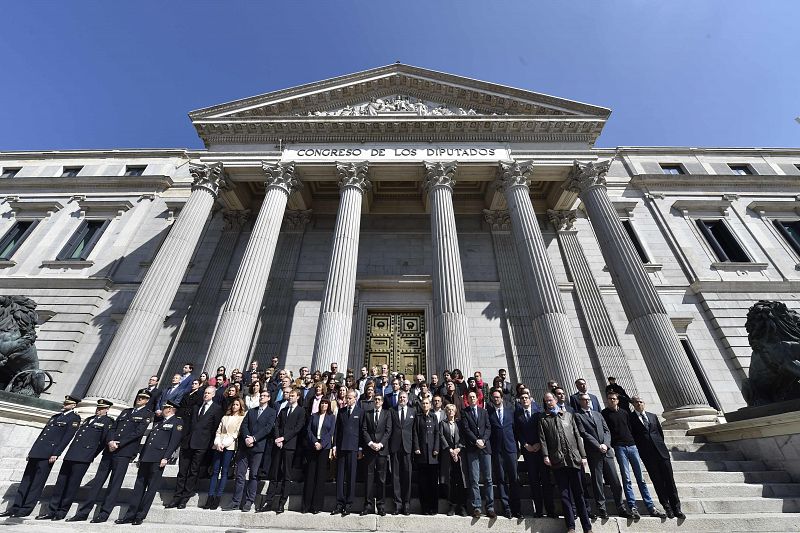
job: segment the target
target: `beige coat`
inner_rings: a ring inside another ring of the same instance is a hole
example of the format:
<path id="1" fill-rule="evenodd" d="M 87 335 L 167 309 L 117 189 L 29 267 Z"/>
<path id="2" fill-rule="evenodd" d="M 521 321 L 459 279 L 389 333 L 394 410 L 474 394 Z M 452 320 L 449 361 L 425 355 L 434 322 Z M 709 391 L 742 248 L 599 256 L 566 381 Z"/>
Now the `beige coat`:
<path id="1" fill-rule="evenodd" d="M 239 430 L 243 420 L 244 420 L 244 416 L 231 415 L 225 415 L 222 419 L 217 429 L 216 436 L 214 442 L 214 447 L 221 445 L 227 450 L 235 450 L 237 442 Z"/>

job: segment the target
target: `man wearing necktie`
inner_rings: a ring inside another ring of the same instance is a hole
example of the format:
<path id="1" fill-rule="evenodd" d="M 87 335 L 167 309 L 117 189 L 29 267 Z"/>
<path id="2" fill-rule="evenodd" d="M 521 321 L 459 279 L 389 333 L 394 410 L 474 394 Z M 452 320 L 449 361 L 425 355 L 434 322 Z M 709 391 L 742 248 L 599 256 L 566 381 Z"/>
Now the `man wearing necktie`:
<path id="1" fill-rule="evenodd" d="M 352 390 L 348 390 L 346 398 L 346 405 L 338 411 L 333 452 L 333 456 L 337 461 L 337 505 L 331 514 L 346 516 L 351 512 L 355 493 L 357 462 L 361 455 L 360 451 L 361 423 L 363 412 L 356 404 L 356 393 Z"/>
<path id="2" fill-rule="evenodd" d="M 461 432 L 465 443 L 466 457 L 466 464 L 469 475 L 469 481 L 471 492 L 472 516 L 478 519 L 481 515 L 481 502 L 480 481 L 482 477 L 485 481 L 483 488 L 483 496 L 486 506 L 486 515 L 490 518 L 495 518 L 491 456 L 491 427 L 487 411 L 477 405 L 478 399 L 476 391 L 469 391 L 468 396 L 468 405 L 462 414 L 461 423 Z"/>
<path id="3" fill-rule="evenodd" d="M 411 514 L 409 508 L 411 494 L 413 433 L 414 421 L 416 413 L 415 409 L 408 404 L 408 394 L 404 391 L 400 391 L 398 395 L 398 405 L 393 418 L 393 429 L 390 446 L 391 456 L 393 490 L 395 505 L 394 515 L 401 513 L 405 515 Z"/>
<path id="4" fill-rule="evenodd" d="M 392 432 L 392 417 L 389 411 L 383 408 L 384 400 L 383 396 L 375 396 L 374 401 L 375 407 L 373 411 L 366 411 L 362 424 L 362 440 L 366 445 L 364 452 L 364 458 L 367 473 L 364 508 L 360 515 L 368 515 L 377 505 L 377 512 L 381 517 L 386 515 L 384 506 L 387 463 L 389 452 L 389 444 Z"/>
<path id="5" fill-rule="evenodd" d="M 539 421 L 541 417 L 541 410 L 539 406 L 530 396 L 530 391 L 524 389 L 519 395 L 520 406 L 515 415 L 515 431 L 523 457 L 534 508 L 534 517 L 541 518 L 546 512 L 549 518 L 556 518 L 553 493 L 553 486 L 551 482 L 549 469 L 544 465 L 539 434 Z"/>
<path id="6" fill-rule="evenodd" d="M 657 416 L 645 411 L 645 403 L 639 396 L 634 396 L 630 399 L 635 409 L 631 416 L 631 430 L 642 460 L 650 476 L 660 502 L 663 507 L 668 518 L 674 518 L 685 519 L 675 483 L 669 451 L 665 444 L 663 430 Z"/>
<path id="7" fill-rule="evenodd" d="M 258 510 L 262 512 L 270 510 L 274 497 L 280 494 L 276 515 L 284 512 L 290 484 L 295 481 L 294 470 L 294 461 L 295 453 L 298 447 L 298 438 L 305 426 L 306 417 L 305 411 L 298 403 L 300 392 L 296 389 L 292 389 L 287 393 L 288 405 L 278 413 L 274 443 L 276 454 L 273 460 L 269 486 L 262 507 Z"/>
<path id="8" fill-rule="evenodd" d="M 514 430 L 514 408 L 505 406 L 503 399 L 503 392 L 501 388 L 497 388 L 491 391 L 491 399 L 494 409 L 494 416 L 490 417 L 492 458 L 501 501 L 503 506 L 503 513 L 506 518 L 522 518 L 517 473 L 518 456 L 517 441 Z"/>

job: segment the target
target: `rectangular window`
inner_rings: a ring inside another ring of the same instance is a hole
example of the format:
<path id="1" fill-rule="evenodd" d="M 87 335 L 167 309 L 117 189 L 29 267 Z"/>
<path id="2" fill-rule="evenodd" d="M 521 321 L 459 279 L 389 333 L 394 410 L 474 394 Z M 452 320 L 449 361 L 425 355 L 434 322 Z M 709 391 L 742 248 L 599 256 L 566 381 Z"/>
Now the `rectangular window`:
<path id="1" fill-rule="evenodd" d="M 636 233 L 630 220 L 621 220 L 622 224 L 641 260 L 645 264 L 649 264 L 650 260 L 643 246 Z"/>
<path id="2" fill-rule="evenodd" d="M 110 221 L 108 220 L 84 220 L 57 257 L 57 260 L 86 260 Z"/>
<path id="3" fill-rule="evenodd" d="M 753 175 L 753 172 L 749 165 L 744 164 L 729 164 L 728 166 L 734 174 L 743 175 Z"/>
<path id="4" fill-rule="evenodd" d="M 719 411 L 721 410 L 720 403 L 702 367 L 699 362 L 697 357 L 688 339 L 684 338 L 680 338 L 680 342 L 695 373 L 708 403 L 708 405 Z"/>
<path id="5" fill-rule="evenodd" d="M 679 164 L 660 164 L 661 169 L 664 174 L 680 175 L 685 174 L 683 167 Z"/>
<path id="6" fill-rule="evenodd" d="M 126 166 L 124 176 L 143 176 L 146 166 L 132 166 L 128 165 L 130 166 Z"/>
<path id="7" fill-rule="evenodd" d="M 17 221 L 14 225 L 5 235 L 0 242 L 0 260 L 9 260 L 19 248 L 37 225 L 38 221 Z"/>
<path id="8" fill-rule="evenodd" d="M 786 221 L 774 220 L 773 222 L 777 229 L 798 255 L 800 255 L 800 221 Z"/>
<path id="9" fill-rule="evenodd" d="M 720 262 L 751 262 L 750 258 L 727 225 L 723 220 L 706 220 L 698 219 L 697 224 L 700 231 L 706 239 Z"/>
<path id="10" fill-rule="evenodd" d="M 69 167 L 64 166 L 61 176 L 62 177 L 76 177 L 83 167 L 79 166 Z"/>
<path id="11" fill-rule="evenodd" d="M 0 178 L 14 178 L 21 169 L 22 168 L 20 168 L 3 167 L 2 172 L 2 174 L 0 174 Z"/>

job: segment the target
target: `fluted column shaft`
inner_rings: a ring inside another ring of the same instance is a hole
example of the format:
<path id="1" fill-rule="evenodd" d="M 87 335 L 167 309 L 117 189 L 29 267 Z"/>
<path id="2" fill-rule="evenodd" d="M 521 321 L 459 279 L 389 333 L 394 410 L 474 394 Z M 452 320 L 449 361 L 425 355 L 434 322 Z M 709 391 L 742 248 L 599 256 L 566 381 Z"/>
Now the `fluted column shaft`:
<path id="1" fill-rule="evenodd" d="M 255 222 L 229 296 L 223 309 L 204 368 L 214 369 L 221 365 L 233 368 L 244 368 L 259 317 L 284 214 L 290 194 L 301 186 L 295 175 L 293 162 L 273 165 L 264 164 L 263 169 L 268 175 L 265 198 Z"/>
<path id="2" fill-rule="evenodd" d="M 531 200 L 529 190 L 529 178 L 532 168 L 530 164 L 514 162 L 510 164 L 501 164 L 498 186 L 503 190 L 511 220 L 511 227 L 527 292 L 538 348 L 543 357 L 543 366 L 549 379 L 554 379 L 564 386 L 568 386 L 583 374 L 570 322 L 565 310 L 563 302 Z"/>
<path id="3" fill-rule="evenodd" d="M 121 404 L 130 404 L 139 384 L 120 377 L 121 370 L 127 376 L 138 376 L 146 359 L 156 340 L 183 278 L 208 218 L 220 186 L 224 185 L 222 165 L 218 163 L 213 165 L 190 164 L 190 172 L 194 180 L 191 194 L 151 265 L 117 331 L 87 392 L 87 397 L 102 397 Z"/>
<path id="4" fill-rule="evenodd" d="M 441 372 L 446 369 L 460 369 L 464 372 L 469 372 L 472 368 L 464 286 L 452 196 L 456 163 L 444 163 L 426 164 L 426 186 L 430 206 L 433 261 L 433 313 L 435 353 L 435 372 Z"/>
<path id="5" fill-rule="evenodd" d="M 611 162 L 582 164 L 576 162 L 564 188 L 578 193 L 584 205 L 598 240 L 602 254 L 621 299 L 622 305 L 662 403 L 666 411 L 691 410 L 690 416 L 715 413 L 708 405 L 704 393 L 676 334 L 665 307 L 619 219 L 607 192 L 604 176 Z M 679 412 L 663 415 L 673 419 L 682 417 Z"/>
<path id="6" fill-rule="evenodd" d="M 360 230 L 361 213 L 364 194 L 371 185 L 367 173 L 368 167 L 366 162 L 336 165 L 339 174 L 340 202 L 334 232 L 331 256 L 319 317 L 311 368 L 326 371 L 332 362 L 347 365 L 352 325 Z"/>

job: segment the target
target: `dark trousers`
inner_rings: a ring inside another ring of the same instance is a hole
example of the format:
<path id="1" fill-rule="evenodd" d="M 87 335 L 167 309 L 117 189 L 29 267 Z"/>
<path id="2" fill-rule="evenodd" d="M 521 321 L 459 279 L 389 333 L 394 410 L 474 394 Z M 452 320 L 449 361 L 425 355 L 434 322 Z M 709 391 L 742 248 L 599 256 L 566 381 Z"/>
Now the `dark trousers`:
<path id="1" fill-rule="evenodd" d="M 517 465 L 517 458 L 516 454 L 498 452 L 492 455 L 493 473 L 494 480 L 498 487 L 500 499 L 505 513 L 518 514 L 521 509 L 518 480 Z"/>
<path id="2" fill-rule="evenodd" d="M 419 496 L 421 506 L 421 510 L 423 514 L 430 512 L 438 512 L 438 464 L 418 464 L 417 477 Z"/>
<path id="3" fill-rule="evenodd" d="M 258 472 L 262 459 L 262 452 L 255 453 L 245 449 L 238 452 L 235 461 L 236 476 L 234 494 L 231 503 L 232 506 L 238 506 L 244 497 L 244 507 L 246 508 L 250 506 L 254 503 L 257 490 L 258 476 Z"/>
<path id="4" fill-rule="evenodd" d="M 290 450 L 280 449 L 273 460 L 281 461 L 279 465 L 273 465 L 273 467 L 277 466 L 275 478 L 270 480 L 269 486 L 265 498 L 265 505 L 270 505 L 276 495 L 280 494 L 279 506 L 283 508 L 288 498 L 288 485 L 294 481 L 293 470 L 293 465 L 295 454 L 295 450 Z"/>
<path id="5" fill-rule="evenodd" d="M 447 497 L 451 506 L 462 507 L 465 505 L 465 499 L 464 474 L 462 470 L 463 463 L 463 459 L 461 457 L 457 463 L 451 462 L 450 467 L 450 472 L 447 488 Z"/>
<path id="6" fill-rule="evenodd" d="M 674 512 L 679 512 L 681 509 L 681 505 L 674 479 L 673 469 L 670 460 L 659 457 L 641 456 L 648 473 L 649 473 L 659 501 L 665 510 L 670 509 Z"/>
<path id="7" fill-rule="evenodd" d="M 181 448 L 179 456 L 179 468 L 176 480 L 176 486 L 174 495 L 174 499 L 178 502 L 185 504 L 191 497 L 194 493 L 201 469 L 205 463 L 209 449 L 202 449 L 198 450 L 189 448 Z"/>
<path id="8" fill-rule="evenodd" d="M 106 480 L 111 475 L 109 484 L 101 505 L 101 510 L 97 517 L 101 519 L 107 519 L 116 504 L 123 481 L 129 465 L 131 458 L 127 457 L 119 457 L 112 455 L 104 455 L 100 463 L 95 476 L 91 483 L 90 493 L 86 501 L 79 508 L 75 516 L 82 517 L 88 517 L 99 495 Z"/>
<path id="9" fill-rule="evenodd" d="M 383 510 L 385 501 L 385 494 L 386 476 L 388 457 L 367 451 L 364 456 L 366 471 L 365 509 L 369 510 L 376 506 L 378 511 Z"/>
<path id="10" fill-rule="evenodd" d="M 545 513 L 550 514 L 555 514 L 553 487 L 550 477 L 550 469 L 546 467 L 543 461 L 543 456 L 541 452 L 531 452 L 523 451 L 524 465 L 527 472 L 528 478 L 535 514 L 540 515 Z"/>
<path id="11" fill-rule="evenodd" d="M 39 500 L 45 484 L 53 465 L 46 459 L 28 459 L 26 467 L 13 504 L 8 510 L 20 516 L 26 516 L 30 515 Z"/>
<path id="12" fill-rule="evenodd" d="M 83 477 L 91 464 L 89 463 L 81 463 L 65 460 L 60 468 L 55 486 L 49 504 L 49 513 L 59 518 L 64 518 L 68 512 L 75 499 Z"/>
<path id="13" fill-rule="evenodd" d="M 317 511 L 321 510 L 324 500 L 324 486 L 327 480 L 328 474 L 330 449 L 323 449 L 319 450 L 311 450 L 308 457 L 308 466 L 304 486 L 303 503 L 302 507 L 304 511 L 309 512 Z"/>
<path id="14" fill-rule="evenodd" d="M 144 520 L 146 517 L 160 486 L 164 469 L 160 467 L 160 463 L 146 462 L 141 462 L 139 467 L 134 487 L 129 506 L 123 519 L 130 520 Z"/>
<path id="15" fill-rule="evenodd" d="M 622 496 L 622 488 L 620 480 L 615 468 L 614 459 L 603 455 L 599 456 L 588 456 L 588 463 L 591 475 L 592 491 L 597 509 L 599 511 L 606 510 L 606 501 L 605 497 L 604 484 L 607 483 L 612 487 L 612 493 L 616 506 L 618 510 L 623 507 Z"/>
<path id="16" fill-rule="evenodd" d="M 585 532 L 591 530 L 591 524 L 584 498 L 583 487 L 583 478 L 582 471 L 576 468 L 568 467 L 552 469 L 561 494 L 562 510 L 565 516 L 565 522 L 568 530 L 575 528 L 576 511 L 582 527 Z"/>
<path id="17" fill-rule="evenodd" d="M 411 493 L 412 463 L 411 458 L 411 454 L 400 451 L 392 454 L 391 459 L 392 477 L 394 501 L 397 509 L 406 508 L 409 504 Z"/>
<path id="18" fill-rule="evenodd" d="M 350 510 L 354 499 L 355 493 L 357 466 L 357 451 L 337 451 L 337 508 Z"/>

